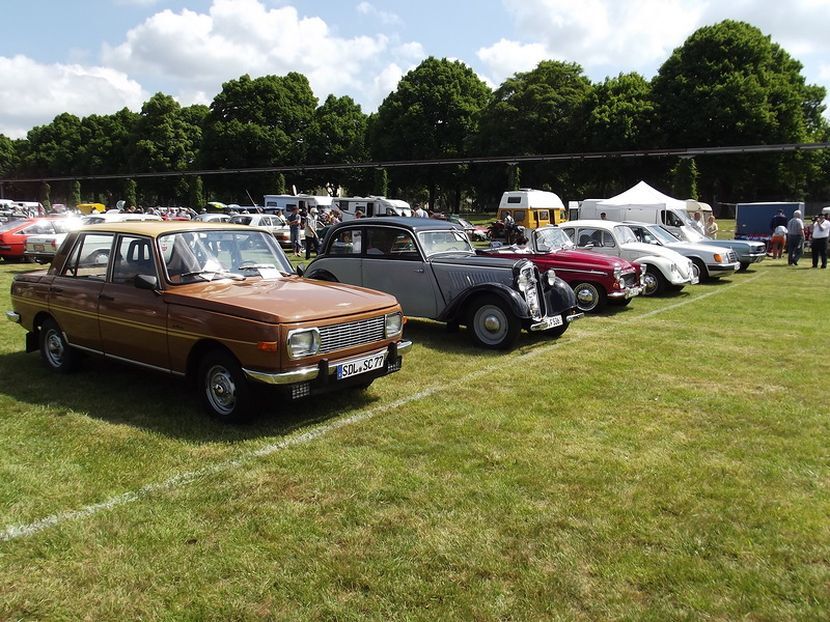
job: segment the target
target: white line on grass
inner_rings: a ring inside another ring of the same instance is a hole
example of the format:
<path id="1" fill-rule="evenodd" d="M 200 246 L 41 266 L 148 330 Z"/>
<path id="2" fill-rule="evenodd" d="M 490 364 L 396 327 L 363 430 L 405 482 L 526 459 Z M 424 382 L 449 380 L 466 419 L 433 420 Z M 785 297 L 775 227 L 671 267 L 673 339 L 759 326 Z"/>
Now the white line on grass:
<path id="1" fill-rule="evenodd" d="M 235 458 L 174 476 L 161 482 L 146 485 L 110 498 L 104 501 L 88 505 L 76 510 L 59 512 L 30 523 L 9 526 L 0 532 L 0 542 L 10 541 L 33 535 L 48 528 L 68 522 L 85 518 L 144 498 L 152 494 L 177 489 L 208 476 L 237 468 L 253 460 L 271 455 L 284 449 L 308 443 L 339 429 L 369 420 L 382 413 L 394 410 L 409 403 L 423 399 L 448 388 L 447 384 L 437 384 L 413 394 L 383 405 L 314 428 L 288 437 Z M 758 274 L 744 281 L 665 307 L 626 319 L 630 321 L 648 318 L 732 289 L 757 279 L 764 274 Z M 570 343 L 594 336 L 598 331 L 588 331 L 564 342 L 558 341 L 543 345 L 520 355 L 515 358 L 526 359 L 543 354 L 563 343 Z M 499 361 L 470 373 L 465 378 L 473 379 L 504 367 L 503 358 Z"/>

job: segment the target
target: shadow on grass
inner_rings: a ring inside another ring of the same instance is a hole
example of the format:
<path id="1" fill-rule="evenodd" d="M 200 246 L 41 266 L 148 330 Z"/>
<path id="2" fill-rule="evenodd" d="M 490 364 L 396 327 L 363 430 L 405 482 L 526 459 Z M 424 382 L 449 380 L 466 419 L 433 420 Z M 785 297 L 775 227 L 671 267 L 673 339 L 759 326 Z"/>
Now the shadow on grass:
<path id="1" fill-rule="evenodd" d="M 304 427 L 325 421 L 342 414 L 345 410 L 365 408 L 378 400 L 368 392 L 352 388 L 294 401 L 269 389 L 262 393 L 260 414 L 247 425 L 233 426 L 214 421 L 202 410 L 194 387 L 182 379 L 91 356 L 84 357 L 80 369 L 71 374 L 58 374 L 46 369 L 37 353 L 18 352 L 0 355 L 0 376 L 3 380 L 2 392 L 21 403 L 45 407 L 54 417 L 77 413 L 107 422 L 149 430 L 166 436 L 198 442 L 233 442 L 257 437 L 282 436 Z"/>

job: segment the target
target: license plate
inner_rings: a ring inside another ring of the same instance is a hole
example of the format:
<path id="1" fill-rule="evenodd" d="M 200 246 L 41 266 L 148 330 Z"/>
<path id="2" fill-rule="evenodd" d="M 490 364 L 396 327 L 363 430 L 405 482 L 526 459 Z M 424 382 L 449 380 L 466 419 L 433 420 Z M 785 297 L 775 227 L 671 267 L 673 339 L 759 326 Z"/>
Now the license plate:
<path id="1" fill-rule="evenodd" d="M 382 367 L 385 361 L 385 351 L 368 356 L 343 363 L 337 366 L 337 379 L 340 380 L 364 373 L 376 370 Z"/>
<path id="2" fill-rule="evenodd" d="M 547 317 L 535 324 L 532 328 L 536 331 L 541 331 L 546 330 L 550 328 L 561 326 L 563 323 L 563 319 L 561 315 Z"/>
<path id="3" fill-rule="evenodd" d="M 38 252 L 40 252 L 44 251 L 44 245 L 42 244 L 34 244 L 34 250 Z"/>

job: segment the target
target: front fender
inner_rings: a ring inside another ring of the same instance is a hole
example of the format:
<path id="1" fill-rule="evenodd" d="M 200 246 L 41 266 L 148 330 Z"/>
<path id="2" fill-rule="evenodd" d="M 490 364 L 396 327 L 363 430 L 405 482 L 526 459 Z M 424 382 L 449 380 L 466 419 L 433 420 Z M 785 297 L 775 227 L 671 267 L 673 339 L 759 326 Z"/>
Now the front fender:
<path id="1" fill-rule="evenodd" d="M 485 283 L 468 288 L 460 295 L 441 313 L 437 319 L 445 322 L 462 321 L 467 303 L 472 297 L 482 294 L 496 295 L 507 303 L 515 315 L 522 319 L 530 319 L 530 312 L 526 302 L 518 291 L 499 283 Z"/>
<path id="2" fill-rule="evenodd" d="M 635 260 L 643 265 L 651 265 L 658 269 L 667 279 L 671 281 L 672 275 L 671 269 L 672 261 L 664 257 L 656 255 L 648 255 L 646 256 L 640 257 Z"/>
<path id="3" fill-rule="evenodd" d="M 553 285 L 545 288 L 545 294 L 547 301 L 547 314 L 551 316 L 561 314 L 569 311 L 577 307 L 576 297 L 574 291 L 568 283 L 557 277 Z"/>

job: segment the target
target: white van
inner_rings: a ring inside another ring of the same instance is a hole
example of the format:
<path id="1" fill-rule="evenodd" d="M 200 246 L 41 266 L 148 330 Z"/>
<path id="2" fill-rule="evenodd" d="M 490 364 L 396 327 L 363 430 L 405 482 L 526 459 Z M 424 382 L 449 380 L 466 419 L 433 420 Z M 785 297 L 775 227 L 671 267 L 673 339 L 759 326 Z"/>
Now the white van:
<path id="1" fill-rule="evenodd" d="M 332 203 L 332 207 L 340 210 L 342 221 L 353 220 L 358 209 L 362 212 L 364 217 L 395 216 L 412 217 L 412 211 L 409 203 L 402 200 L 376 196 L 369 197 L 351 197 L 335 198 Z"/>
<path id="2" fill-rule="evenodd" d="M 264 206 L 263 211 L 273 214 L 283 212 L 296 206 L 300 210 L 314 207 L 321 211 L 328 211 L 332 208 L 333 198 L 329 196 L 311 195 L 302 194 L 298 195 L 264 195 Z"/>

